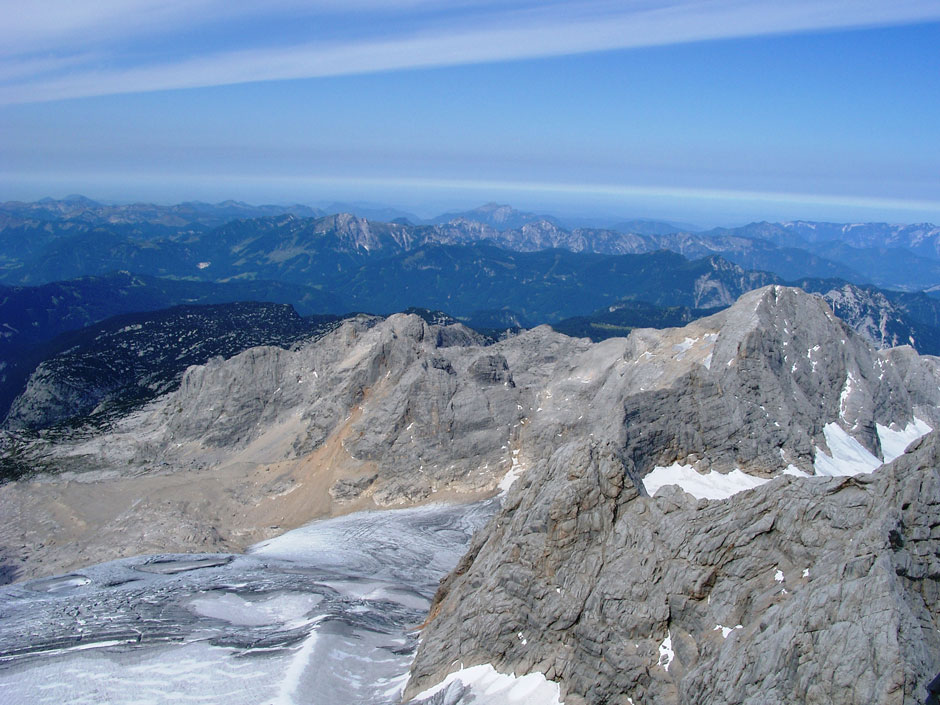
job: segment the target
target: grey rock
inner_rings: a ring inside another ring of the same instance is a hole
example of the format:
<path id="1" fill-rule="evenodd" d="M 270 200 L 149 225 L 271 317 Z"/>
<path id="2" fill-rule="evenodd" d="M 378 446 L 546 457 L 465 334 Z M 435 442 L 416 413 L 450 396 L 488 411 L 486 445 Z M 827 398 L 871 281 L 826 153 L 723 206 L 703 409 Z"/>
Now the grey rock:
<path id="1" fill-rule="evenodd" d="M 903 347 L 880 352 L 834 316 L 822 299 L 791 289 L 771 287 L 746 294 L 729 310 L 673 331 L 636 331 L 627 339 L 604 341 L 558 363 L 519 437 L 520 462 L 528 468 L 508 493 L 501 513 L 475 538 L 468 553 L 438 591 L 407 692 L 412 695 L 443 679 L 456 660 L 467 666 L 490 662 L 502 673 L 539 671 L 562 684 L 565 703 L 743 703 L 813 702 L 818 703 L 917 702 L 927 681 L 940 667 L 938 555 L 940 536 L 932 527 L 940 497 L 940 440 L 932 433 L 915 451 L 870 475 L 838 479 L 786 477 L 782 471 L 791 464 L 811 475 L 817 447 L 827 451 L 822 427 L 835 422 L 878 457 L 881 453 L 875 425 L 906 424 L 914 414 L 937 427 L 938 361 Z M 698 500 L 673 487 L 648 498 L 642 479 L 657 466 L 675 462 L 724 473 L 736 468 L 774 481 L 723 501 Z"/>
<path id="2" fill-rule="evenodd" d="M 378 477 L 378 473 L 373 474 L 353 479 L 342 478 L 335 483 L 329 490 L 330 495 L 337 501 L 349 501 L 358 497 L 375 482 Z"/>
<path id="3" fill-rule="evenodd" d="M 234 462 L 262 465 L 302 459 L 330 442 L 339 447 L 338 459 L 351 474 L 332 486 L 332 497 L 348 501 L 367 489 L 380 505 L 419 500 L 442 488 L 479 492 L 492 489 L 511 464 L 509 451 L 538 387 L 545 384 L 558 361 L 587 347 L 587 343 L 557 334 L 547 326 L 493 346 L 463 325 L 431 326 L 415 315 L 396 315 L 384 320 L 363 316 L 347 322 L 329 334 L 286 349 L 265 346 L 252 348 L 227 360 L 218 357 L 184 372 L 179 388 L 89 440 L 84 436 L 38 443 L 32 457 L 52 468 L 77 471 L 113 469 L 119 472 L 173 472 Z"/>
<path id="4" fill-rule="evenodd" d="M 524 486 L 549 471 L 579 474 L 598 463 L 587 501 L 563 483 L 555 488 L 560 508 L 532 507 L 530 532 L 558 521 L 565 541 L 573 541 L 583 526 L 600 537 L 607 525 L 606 504 L 645 493 L 643 478 L 657 466 L 680 462 L 704 471 L 728 472 L 738 468 L 766 480 L 782 474 L 791 465 L 811 474 L 818 447 L 828 453 L 824 426 L 836 423 L 875 455 L 882 456 L 875 424 L 905 426 L 915 415 L 937 428 L 940 393 L 938 361 L 903 347 L 880 352 L 835 317 L 821 298 L 779 286 L 747 293 L 732 308 L 679 329 L 633 331 L 630 337 L 593 344 L 540 327 L 491 345 L 461 325 L 431 325 L 418 316 L 357 317 L 317 340 L 307 340 L 290 348 L 260 347 L 187 369 L 179 388 L 108 428 L 63 436 L 45 435 L 30 444 L 4 439 L 22 462 L 58 472 L 0 490 L 0 543 L 25 571 L 76 568 L 86 555 L 101 560 L 127 554 L 144 543 L 153 550 L 230 550 L 328 513 L 491 494 L 509 472 Z M 583 576 L 585 592 L 604 561 L 586 546 L 579 546 L 595 562 Z M 557 514 L 571 503 L 585 507 L 573 517 Z M 540 582 L 521 578 L 522 589 L 536 588 Z"/>
<path id="5" fill-rule="evenodd" d="M 517 482 L 500 514 L 474 540 L 470 550 L 438 592 L 413 670 L 411 693 L 444 676 L 455 658 L 467 665 L 490 662 L 503 673 L 540 671 L 562 683 L 565 704 L 627 702 L 688 703 L 920 703 L 925 685 L 940 667 L 938 539 L 930 537 L 940 503 L 940 438 L 933 433 L 916 450 L 870 476 L 830 479 L 783 478 L 725 501 L 699 501 L 677 490 L 650 500 L 624 479 L 623 463 L 611 445 L 568 446 Z M 667 664 L 662 645 L 669 637 L 674 655 Z"/>

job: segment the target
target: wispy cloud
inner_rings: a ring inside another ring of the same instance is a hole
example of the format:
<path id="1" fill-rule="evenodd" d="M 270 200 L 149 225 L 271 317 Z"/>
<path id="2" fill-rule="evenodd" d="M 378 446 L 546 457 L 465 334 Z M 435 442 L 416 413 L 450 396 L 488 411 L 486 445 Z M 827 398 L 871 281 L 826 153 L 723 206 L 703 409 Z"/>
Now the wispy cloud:
<path id="1" fill-rule="evenodd" d="M 472 0 L 445 3 L 434 0 L 345 0 L 243 2 L 215 0 L 106 0 L 96 3 L 50 0 L 49 4 L 2 2 L 5 21 L 0 37 L 0 103 L 36 102 L 89 96 L 388 71 L 533 58 L 727 38 L 940 20 L 940 4 L 933 0 L 783 0 L 771 4 L 758 0 L 669 0 L 552 2 Z M 210 28 L 219 36 L 212 50 L 203 50 L 198 43 L 169 41 L 168 37 L 201 27 Z M 272 23 L 296 18 L 293 43 L 285 46 L 271 32 Z"/>
<path id="2" fill-rule="evenodd" d="M 558 195 L 658 198 L 685 200 L 740 202 L 762 204 L 787 204 L 821 206 L 833 206 L 879 210 L 920 211 L 940 213 L 940 200 L 891 198 L 870 195 L 787 192 L 759 190 L 727 189 L 610 183 L 571 183 L 567 182 L 454 179 L 343 177 L 308 177 L 309 183 L 324 184 L 347 183 L 354 186 L 366 185 L 424 190 L 431 189 L 459 191 L 478 191 L 484 194 L 503 193 L 524 193 Z M 285 180 L 298 181 L 297 177 L 285 177 Z"/>

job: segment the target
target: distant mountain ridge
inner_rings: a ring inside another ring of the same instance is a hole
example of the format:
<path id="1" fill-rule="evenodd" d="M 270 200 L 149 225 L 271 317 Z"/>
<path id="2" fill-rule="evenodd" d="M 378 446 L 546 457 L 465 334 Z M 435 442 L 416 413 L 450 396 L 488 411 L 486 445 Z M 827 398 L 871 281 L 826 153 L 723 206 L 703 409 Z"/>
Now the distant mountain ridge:
<path id="1" fill-rule="evenodd" d="M 909 245 L 924 248 L 936 238 L 939 229 L 932 225 L 896 226 L 881 224 L 755 223 L 739 228 L 707 231 L 642 234 L 595 228 L 564 228 L 556 220 L 493 203 L 436 224 L 374 221 L 347 213 L 304 218 L 285 207 L 256 207 L 238 203 L 111 207 L 77 197 L 64 201 L 44 201 L 33 204 L 2 204 L 0 220 L 0 281 L 22 284 L 69 281 L 86 276 L 111 277 L 116 269 L 154 280 L 112 300 L 92 283 L 77 311 L 97 298 L 104 306 L 98 314 L 78 315 L 73 329 L 122 312 L 150 310 L 175 304 L 254 300 L 292 303 L 302 313 L 344 313 L 353 309 L 385 314 L 415 306 L 441 310 L 469 323 L 498 323 L 494 330 L 582 317 L 581 330 L 595 336 L 653 321 L 674 320 L 661 312 L 638 310 L 637 303 L 685 309 L 674 322 L 684 322 L 695 310 L 729 306 L 742 292 L 765 284 L 791 282 L 823 295 L 849 322 L 878 345 L 914 344 L 922 353 L 940 350 L 940 302 L 925 295 L 873 288 L 872 270 L 905 287 L 940 284 L 940 262 L 901 247 L 861 248 L 833 239 L 845 234 L 855 244 Z M 49 338 L 59 333 L 52 319 L 73 320 L 61 306 L 75 295 L 75 284 L 68 284 L 70 292 L 43 315 L 42 292 L 10 291 L 11 310 L 35 311 L 19 322 L 10 319 L 0 349 L 23 334 Z M 243 214 L 249 210 L 282 211 L 209 228 L 198 218 Z M 120 212 L 127 222 L 94 225 L 89 220 Z M 197 219 L 185 225 L 166 225 L 166 212 Z M 15 214 L 41 214 L 50 220 L 24 220 Z M 145 299 L 158 289 L 167 290 L 151 301 Z"/>
<path id="2" fill-rule="evenodd" d="M 35 202 L 11 201 L 0 203 L 0 213 L 8 216 L 45 221 L 69 220 L 94 226 L 137 223 L 174 227 L 193 226 L 215 227 L 236 219 L 247 219 L 291 213 L 301 217 L 319 217 L 327 213 L 322 210 L 299 204 L 285 206 L 267 205 L 256 206 L 233 200 L 228 200 L 213 204 L 197 201 L 193 201 L 172 205 L 159 205 L 147 203 L 137 203 L 122 205 L 110 205 L 101 203 L 80 195 L 72 195 L 60 200 L 45 198 Z"/>
<path id="3" fill-rule="evenodd" d="M 230 276 L 255 276 L 246 271 L 252 258 L 283 262 L 288 270 L 309 267 L 302 259 L 321 257 L 325 251 L 336 257 L 404 253 L 427 244 L 464 245 L 486 242 L 515 251 L 530 252 L 554 248 L 598 254 L 640 254 L 666 249 L 694 258 L 717 254 L 745 268 L 770 271 L 787 280 L 809 277 L 844 279 L 851 282 L 915 291 L 940 286 L 940 227 L 934 225 L 840 224 L 807 222 L 754 223 L 736 228 L 717 228 L 703 232 L 682 231 L 660 221 L 631 221 L 604 228 L 563 226 L 558 218 L 491 203 L 473 210 L 445 214 L 422 224 L 394 209 L 366 208 L 359 211 L 388 216 L 390 223 L 350 214 L 328 215 L 305 206 L 251 206 L 243 203 L 105 206 L 77 197 L 72 200 L 0 204 L 0 280 L 12 284 L 36 284 L 123 269 L 152 275 L 217 280 Z"/>
<path id="4" fill-rule="evenodd" d="M 501 232 L 507 230 L 518 229 L 528 224 L 543 221 L 558 225 L 560 220 L 551 216 L 516 210 L 508 205 L 491 202 L 470 210 L 445 213 L 432 219 L 431 224 L 445 224 L 457 220 L 463 220 L 481 223 Z"/>

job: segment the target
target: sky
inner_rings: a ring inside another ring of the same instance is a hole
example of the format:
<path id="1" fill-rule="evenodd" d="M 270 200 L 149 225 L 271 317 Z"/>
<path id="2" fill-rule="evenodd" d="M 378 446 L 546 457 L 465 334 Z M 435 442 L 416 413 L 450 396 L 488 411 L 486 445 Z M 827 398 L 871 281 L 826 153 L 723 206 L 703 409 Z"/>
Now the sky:
<path id="1" fill-rule="evenodd" d="M 253 203 L 364 201 L 393 205 L 425 216 L 493 201 L 560 215 L 662 219 L 710 225 L 799 218 L 838 221 L 940 222 L 940 3 L 935 0 L 701 0 L 446 0 L 101 0 L 97 3 L 0 1 L 0 201 L 80 193 L 107 202 L 241 199 Z"/>

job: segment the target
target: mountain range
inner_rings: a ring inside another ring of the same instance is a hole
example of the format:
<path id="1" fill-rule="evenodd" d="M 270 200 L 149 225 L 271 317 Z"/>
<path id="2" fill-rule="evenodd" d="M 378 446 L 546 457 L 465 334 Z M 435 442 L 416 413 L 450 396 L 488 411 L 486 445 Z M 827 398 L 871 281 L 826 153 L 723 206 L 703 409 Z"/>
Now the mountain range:
<path id="1" fill-rule="evenodd" d="M 575 223 L 495 204 L 424 221 L 401 211 L 359 203 L 360 214 L 239 203 L 113 206 L 72 198 L 0 205 L 0 573 L 7 622 L 0 620 L 0 681 L 37 680 L 79 655 L 92 669 L 133 651 L 143 658 L 209 647 L 222 673 L 234 662 L 247 683 L 278 664 L 300 674 L 316 661 L 333 700 L 385 702 L 401 693 L 417 705 L 469 705 L 522 697 L 530 705 L 625 703 L 916 703 L 940 667 L 939 533 L 940 473 L 940 321 L 938 227 L 927 225 L 764 223 L 702 232 L 658 222 Z M 337 524 L 303 525 L 331 515 Z"/>
<path id="2" fill-rule="evenodd" d="M 39 475 L 0 486 L 0 545 L 8 575 L 37 578 L 144 551 L 236 551 L 321 515 L 503 495 L 497 515 L 475 534 L 467 552 L 439 588 L 422 633 L 405 696 L 427 703 L 474 703 L 473 667 L 555 681 L 564 703 L 915 702 L 938 666 L 937 540 L 933 527 L 940 498 L 936 428 L 940 420 L 940 362 L 904 346 L 881 350 L 840 320 L 821 297 L 773 284 L 744 293 L 730 307 L 677 328 L 643 329 L 595 343 L 540 326 L 494 343 L 440 313 L 356 316 L 282 346 L 262 346 L 188 367 L 178 383 L 131 412 L 117 412 L 105 426 L 91 423 L 40 435 L 3 432 L 3 452 Z M 67 596 L 83 609 L 79 571 Z"/>
<path id="3" fill-rule="evenodd" d="M 928 293 L 878 289 L 848 267 L 795 247 L 847 249 L 858 255 L 874 245 L 918 261 L 922 270 L 940 265 L 927 257 L 938 235 L 936 226 L 837 225 L 822 223 L 758 223 L 732 230 L 664 233 L 669 224 L 647 222 L 646 234 L 587 228 L 564 229 L 559 220 L 494 204 L 437 218 L 435 224 L 371 221 L 349 214 L 326 216 L 302 207 L 252 206 L 243 203 L 107 206 L 77 196 L 66 200 L 0 204 L 0 238 L 5 244 L 2 266 L 8 279 L 49 282 L 35 286 L 0 287 L 0 412 L 5 414 L 35 372 L 64 349 L 56 337 L 125 313 L 143 314 L 172 306 L 253 301 L 292 304 L 301 315 L 322 314 L 341 315 L 355 310 L 386 314 L 416 306 L 443 311 L 490 335 L 549 322 L 559 330 L 597 340 L 626 333 L 637 327 L 681 325 L 729 305 L 747 290 L 787 280 L 771 271 L 744 268 L 735 261 L 793 274 L 824 274 L 789 281 L 805 290 L 822 295 L 839 316 L 881 348 L 908 344 L 925 353 L 940 353 L 940 301 Z M 82 396 L 97 386 L 91 374 L 80 386 Z M 164 374 L 163 370 L 140 371 L 138 378 Z M 101 330 L 89 330 L 84 339 L 94 340 Z M 55 413 L 40 412 L 41 419 L 59 418 Z"/>
<path id="4" fill-rule="evenodd" d="M 242 203 L 108 206 L 77 198 L 71 200 L 0 204 L 0 280 L 10 284 L 36 284 L 123 269 L 137 273 L 218 281 L 230 276 L 258 277 L 258 266 L 275 267 L 279 262 L 289 276 L 307 270 L 312 276 L 323 273 L 309 261 L 325 255 L 359 261 L 363 256 L 397 256 L 425 245 L 459 245 L 487 243 L 522 253 L 553 248 L 602 254 L 640 254 L 667 248 L 692 259 L 717 254 L 746 268 L 770 271 L 785 279 L 838 277 L 856 283 L 908 290 L 928 289 L 940 283 L 940 228 L 931 224 L 893 225 L 878 223 L 843 225 L 811 222 L 763 223 L 698 232 L 677 229 L 667 223 L 648 221 L 614 224 L 607 228 L 562 226 L 559 219 L 493 204 L 469 211 L 449 213 L 421 224 L 405 218 L 388 224 L 348 214 L 324 217 L 321 211 L 302 206 L 249 206 Z M 396 214 L 372 208 L 369 213 Z M 99 257 L 88 255 L 91 246 Z"/>

